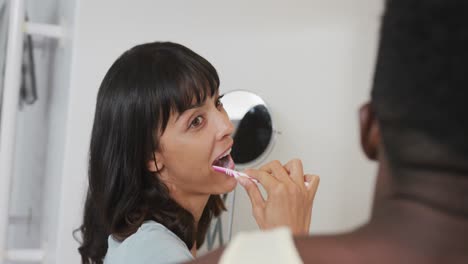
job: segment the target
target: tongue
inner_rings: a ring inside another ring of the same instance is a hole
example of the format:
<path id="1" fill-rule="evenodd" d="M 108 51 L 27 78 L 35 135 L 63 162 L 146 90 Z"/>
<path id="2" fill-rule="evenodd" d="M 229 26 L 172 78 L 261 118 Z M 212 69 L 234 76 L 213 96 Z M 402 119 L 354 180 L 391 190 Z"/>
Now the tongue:
<path id="1" fill-rule="evenodd" d="M 234 162 L 232 160 L 230 156 L 230 155 L 227 156 L 214 162 L 213 165 L 222 167 L 227 168 L 231 168 L 233 164 L 230 164 Z"/>
<path id="2" fill-rule="evenodd" d="M 225 167 L 222 165 L 224 164 L 223 159 L 218 159 L 220 160 L 216 160 L 213 164 L 213 165 L 221 167 Z"/>

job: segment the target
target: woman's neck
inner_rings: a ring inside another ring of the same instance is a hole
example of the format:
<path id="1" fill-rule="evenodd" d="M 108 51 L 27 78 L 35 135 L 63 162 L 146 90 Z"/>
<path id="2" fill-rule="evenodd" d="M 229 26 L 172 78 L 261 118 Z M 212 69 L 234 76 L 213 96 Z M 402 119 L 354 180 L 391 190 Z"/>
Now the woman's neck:
<path id="1" fill-rule="evenodd" d="M 208 201 L 210 195 L 191 194 L 178 190 L 173 189 L 171 192 L 171 197 L 180 205 L 191 213 L 194 218 L 194 226 L 197 228 L 202 215 Z M 190 250 L 193 256 L 196 257 L 197 250 L 196 239 L 193 246 Z"/>
<path id="2" fill-rule="evenodd" d="M 193 246 L 191 250 L 191 253 L 194 258 L 196 257 L 197 252 L 197 248 L 196 241 L 195 241 Z"/>
<path id="3" fill-rule="evenodd" d="M 209 196 L 204 197 L 202 196 L 196 196 L 191 198 L 189 197 L 182 199 L 176 200 L 181 206 L 190 212 L 193 216 L 195 221 L 194 220 L 194 225 L 197 229 L 199 222 L 209 198 Z M 195 240 L 193 246 L 190 251 L 193 257 L 196 257 L 197 252 L 197 248 L 196 239 Z"/>
<path id="4" fill-rule="evenodd" d="M 179 192 L 171 194 L 172 198 L 180 205 L 191 213 L 194 218 L 195 224 L 196 227 L 197 225 L 200 220 L 207 203 L 210 195 L 193 195 L 183 194 Z"/>

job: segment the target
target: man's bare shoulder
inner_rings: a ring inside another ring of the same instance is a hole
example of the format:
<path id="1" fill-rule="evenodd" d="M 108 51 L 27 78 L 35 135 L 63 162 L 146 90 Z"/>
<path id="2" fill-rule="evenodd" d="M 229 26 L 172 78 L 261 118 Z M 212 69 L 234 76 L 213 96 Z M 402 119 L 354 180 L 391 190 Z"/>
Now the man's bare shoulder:
<path id="1" fill-rule="evenodd" d="M 210 252 L 205 255 L 201 256 L 190 262 L 186 262 L 191 264 L 202 263 L 207 263 L 205 264 L 212 263 L 218 263 L 225 248 L 223 247 L 219 248 Z"/>
<path id="2" fill-rule="evenodd" d="M 318 236 L 296 237 L 295 242 L 296 247 L 304 263 L 363 263 L 362 253 L 365 251 L 365 242 L 364 244 L 356 237 L 348 235 L 328 235 L 326 236 Z"/>
<path id="3" fill-rule="evenodd" d="M 295 238 L 295 245 L 304 263 L 324 264 L 339 263 L 353 264 L 376 263 L 384 264 L 407 263 L 417 264 L 422 263 L 428 264 L 437 263 L 463 263 L 459 257 L 448 258 L 445 254 L 434 254 L 431 252 L 420 251 L 415 248 L 409 247 L 400 241 L 392 240 L 388 238 L 354 233 L 349 234 L 326 236 L 319 236 L 299 237 Z"/>

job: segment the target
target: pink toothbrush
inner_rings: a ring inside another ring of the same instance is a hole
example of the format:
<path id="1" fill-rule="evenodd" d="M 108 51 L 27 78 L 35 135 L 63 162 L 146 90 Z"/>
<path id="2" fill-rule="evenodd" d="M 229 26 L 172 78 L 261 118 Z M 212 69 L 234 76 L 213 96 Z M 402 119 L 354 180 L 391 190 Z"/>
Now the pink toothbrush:
<path id="1" fill-rule="evenodd" d="M 233 177 L 237 179 L 240 177 L 246 177 L 256 183 L 259 183 L 259 181 L 251 177 L 244 173 L 240 172 L 230 169 L 222 167 L 216 166 L 212 166 L 215 171 L 226 174 L 227 175 Z"/>
<path id="2" fill-rule="evenodd" d="M 215 171 L 226 174 L 227 175 L 233 177 L 237 179 L 240 177 L 246 177 L 255 182 L 255 183 L 259 183 L 260 182 L 256 179 L 251 177 L 244 173 L 240 172 L 230 169 L 222 167 L 216 166 L 212 166 Z M 308 182 L 304 182 L 305 186 L 307 187 L 311 184 Z"/>

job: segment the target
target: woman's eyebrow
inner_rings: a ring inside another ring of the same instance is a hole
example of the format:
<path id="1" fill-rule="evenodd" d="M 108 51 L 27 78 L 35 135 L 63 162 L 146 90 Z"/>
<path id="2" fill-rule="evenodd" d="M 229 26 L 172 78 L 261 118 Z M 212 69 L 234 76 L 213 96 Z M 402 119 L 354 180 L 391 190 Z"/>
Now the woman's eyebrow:
<path id="1" fill-rule="evenodd" d="M 181 113 L 178 114 L 175 121 L 176 123 L 179 119 L 181 115 L 182 116 L 186 111 L 197 108 L 201 107 L 205 104 L 207 100 L 204 100 L 206 101 L 196 103 L 191 105 L 185 110 Z M 219 91 L 217 91 L 213 96 L 213 97 L 218 98 L 224 96 L 224 94 L 220 96 L 219 93 Z M 208 99 L 207 97 L 206 99 Z"/>
<path id="2" fill-rule="evenodd" d="M 201 107 L 204 105 L 204 102 L 199 102 L 201 103 L 194 104 L 190 106 L 183 112 L 178 114 L 175 121 L 176 123 L 179 119 L 185 112 L 190 110 L 193 109 Z"/>

